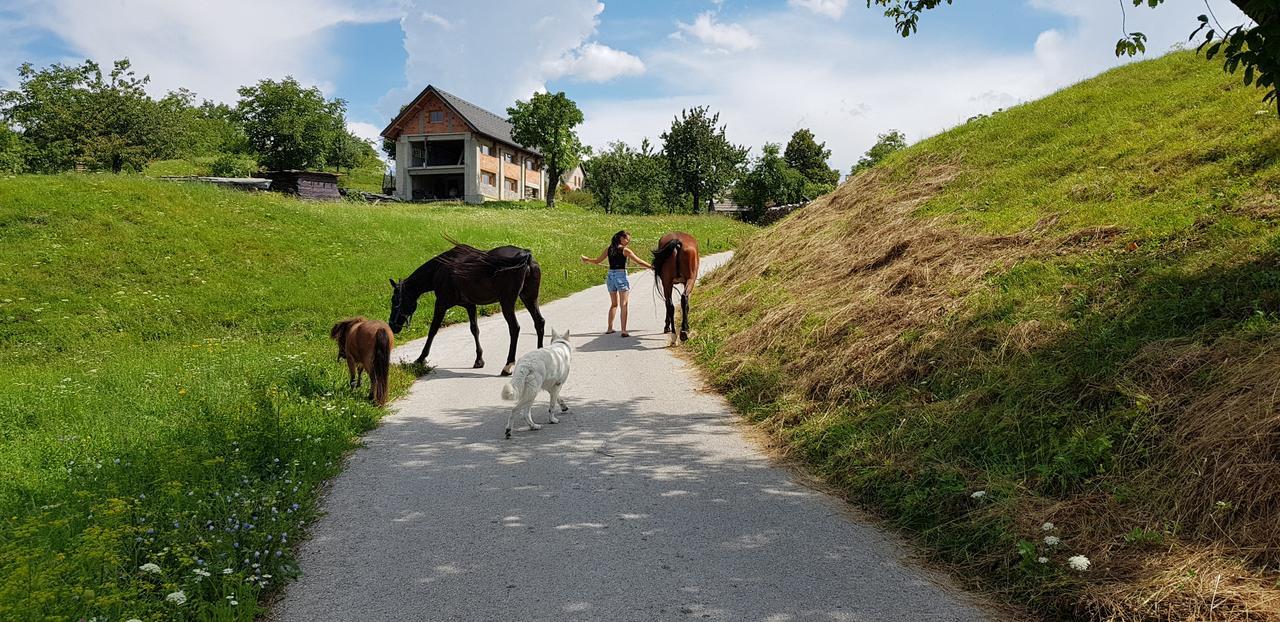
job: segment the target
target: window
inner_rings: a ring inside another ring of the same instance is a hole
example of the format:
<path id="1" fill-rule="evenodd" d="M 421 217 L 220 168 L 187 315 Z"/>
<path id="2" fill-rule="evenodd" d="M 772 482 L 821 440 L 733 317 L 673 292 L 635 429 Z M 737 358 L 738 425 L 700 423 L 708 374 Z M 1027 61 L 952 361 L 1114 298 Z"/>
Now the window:
<path id="1" fill-rule="evenodd" d="M 486 172 L 481 172 L 481 180 L 483 184 L 496 187 L 496 176 L 494 173 Z"/>
<path id="2" fill-rule="evenodd" d="M 510 178 L 505 178 L 506 189 L 512 192 L 518 191 L 518 180 Z"/>
<path id="3" fill-rule="evenodd" d="M 480 144 L 480 150 L 483 155 L 490 156 L 492 155 L 492 148 L 488 145 Z"/>
<path id="4" fill-rule="evenodd" d="M 539 188 L 530 186 L 526 187 L 525 194 L 526 199 L 539 199 Z"/>
<path id="5" fill-rule="evenodd" d="M 531 159 L 527 159 L 525 163 L 528 170 L 534 171 L 538 170 L 536 166 L 535 160 Z"/>
<path id="6" fill-rule="evenodd" d="M 434 124 L 439 124 L 444 122 L 443 111 L 430 111 L 430 122 Z"/>
<path id="7" fill-rule="evenodd" d="M 513 158 L 513 154 L 509 152 L 504 152 L 502 155 L 504 161 L 510 163 L 514 161 Z"/>

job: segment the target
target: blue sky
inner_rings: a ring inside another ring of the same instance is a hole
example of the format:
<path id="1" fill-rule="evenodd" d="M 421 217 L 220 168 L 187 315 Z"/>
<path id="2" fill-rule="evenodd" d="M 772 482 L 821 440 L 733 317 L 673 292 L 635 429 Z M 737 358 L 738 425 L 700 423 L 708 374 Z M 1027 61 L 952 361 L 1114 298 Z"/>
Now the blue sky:
<path id="1" fill-rule="evenodd" d="M 77 62 L 87 57 L 105 63 L 127 55 L 140 72 L 150 74 L 156 94 L 184 85 L 206 98 L 234 102 L 236 86 L 290 74 L 348 102 L 352 130 L 372 139 L 399 107 L 429 82 L 497 112 L 538 89 L 563 90 L 581 104 L 587 119 L 580 132 L 585 142 L 599 147 L 612 140 L 656 139 L 682 107 L 707 104 L 720 113 L 732 140 L 757 148 L 765 142 L 784 142 L 793 130 L 808 126 L 833 150 L 833 164 L 844 170 L 883 132 L 899 128 L 914 140 L 941 131 L 973 115 L 1033 99 L 1120 63 L 1110 51 L 1122 28 L 1118 0 L 961 0 L 926 15 L 918 34 L 904 41 L 889 21 L 862 0 L 610 0 L 513 0 L 479 3 L 438 0 L 228 0 L 218 3 L 153 0 L 0 0 L 0 87 L 13 85 L 18 63 Z M 1128 7 L 1129 29 L 1148 33 L 1152 56 L 1185 39 L 1204 7 L 1202 0 L 1169 0 L 1158 10 Z M 1243 18 L 1224 0 L 1210 1 L 1221 20 L 1239 22 Z"/>

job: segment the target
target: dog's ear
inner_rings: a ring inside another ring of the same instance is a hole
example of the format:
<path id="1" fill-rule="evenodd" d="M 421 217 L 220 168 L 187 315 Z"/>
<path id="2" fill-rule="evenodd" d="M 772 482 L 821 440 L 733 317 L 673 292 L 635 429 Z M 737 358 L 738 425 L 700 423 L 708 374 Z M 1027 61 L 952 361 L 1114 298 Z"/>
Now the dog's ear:
<path id="1" fill-rule="evenodd" d="M 568 342 L 570 338 L 571 334 L 571 330 L 566 330 L 566 331 L 562 336 L 564 340 L 564 341 Z"/>
<path id="2" fill-rule="evenodd" d="M 559 339 L 559 336 L 556 330 L 553 328 L 551 332 L 551 342 L 554 342 L 553 343 Z"/>

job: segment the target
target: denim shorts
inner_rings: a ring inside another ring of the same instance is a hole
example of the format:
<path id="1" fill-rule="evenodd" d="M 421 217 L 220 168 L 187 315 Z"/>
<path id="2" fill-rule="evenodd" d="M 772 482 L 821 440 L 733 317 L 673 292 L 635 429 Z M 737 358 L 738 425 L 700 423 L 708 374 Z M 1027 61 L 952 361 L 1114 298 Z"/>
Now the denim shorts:
<path id="1" fill-rule="evenodd" d="M 626 270 L 622 269 L 611 269 L 607 271 L 606 282 L 608 292 L 612 293 L 629 291 L 630 287 Z"/>

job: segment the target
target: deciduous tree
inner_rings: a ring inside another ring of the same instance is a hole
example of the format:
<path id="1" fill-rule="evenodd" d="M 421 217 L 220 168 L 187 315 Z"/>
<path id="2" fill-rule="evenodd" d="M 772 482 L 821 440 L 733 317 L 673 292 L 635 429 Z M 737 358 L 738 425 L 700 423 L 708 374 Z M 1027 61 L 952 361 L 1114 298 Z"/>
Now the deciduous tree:
<path id="1" fill-rule="evenodd" d="M 859 160 L 850 170 L 850 177 L 862 171 L 873 167 L 891 154 L 905 147 L 906 143 L 905 136 L 897 130 L 892 130 L 888 133 L 879 135 L 877 141 Z"/>
<path id="2" fill-rule="evenodd" d="M 513 126 L 512 138 L 522 145 L 539 151 L 543 157 L 548 181 L 546 196 L 547 207 L 553 208 L 561 176 L 579 164 L 583 148 L 574 128 L 583 122 L 584 116 L 575 103 L 566 96 L 564 92 L 554 93 L 536 93 L 527 101 L 518 101 L 506 110 Z"/>
<path id="3" fill-rule="evenodd" d="M 831 154 L 830 150 L 826 149 L 825 143 L 818 143 L 812 132 L 808 129 L 798 129 L 791 137 L 786 146 L 783 157 L 788 165 L 802 174 L 811 182 L 815 184 L 833 186 L 839 182 L 840 175 L 839 171 L 828 166 L 827 162 Z"/>
<path id="4" fill-rule="evenodd" d="M 725 126 L 719 124 L 719 115 L 710 113 L 707 107 L 699 107 L 683 111 L 675 118 L 669 130 L 662 134 L 663 150 L 669 168 L 670 180 L 673 190 L 690 196 L 695 214 L 705 204 L 711 209 L 710 202 L 728 188 L 739 175 L 741 166 L 745 162 L 748 149 L 733 144 L 727 139 Z"/>
<path id="5" fill-rule="evenodd" d="M 260 163 L 268 169 L 320 169 L 331 162 L 345 130 L 345 102 L 340 99 L 327 100 L 317 87 L 305 88 L 291 76 L 281 81 L 261 80 L 255 85 L 238 88 L 240 97 L 236 111 L 252 149 L 258 154 Z"/>

